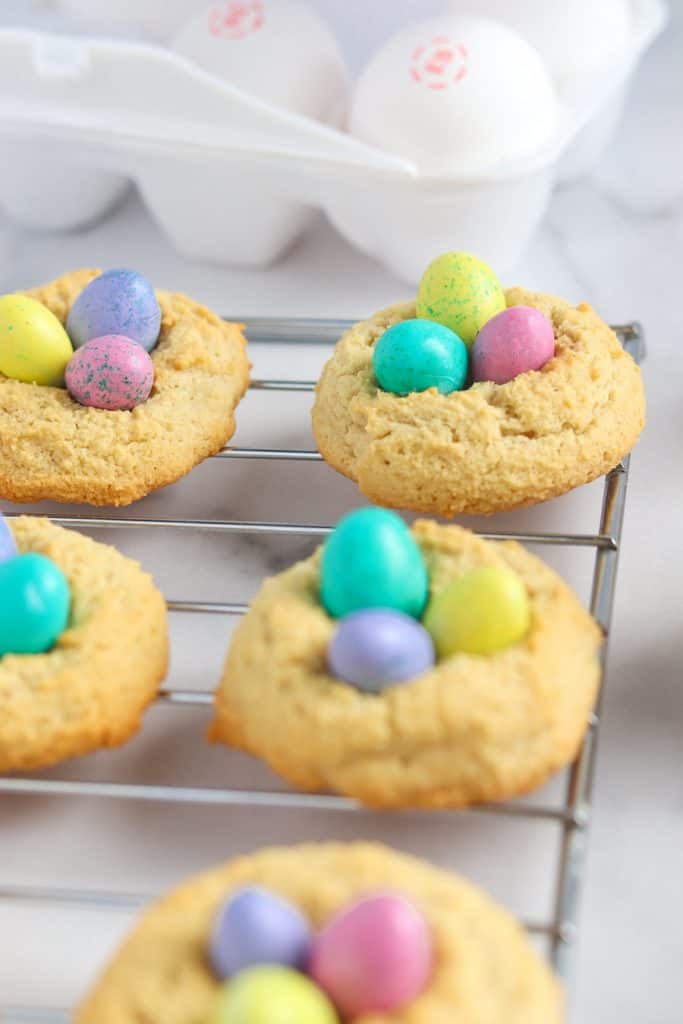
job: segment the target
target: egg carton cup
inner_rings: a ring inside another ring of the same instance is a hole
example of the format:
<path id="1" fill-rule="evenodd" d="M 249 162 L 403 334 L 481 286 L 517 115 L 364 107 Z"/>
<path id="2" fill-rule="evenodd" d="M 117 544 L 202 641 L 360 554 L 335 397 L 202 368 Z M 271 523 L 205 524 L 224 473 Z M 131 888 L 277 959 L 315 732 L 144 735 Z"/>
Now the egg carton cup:
<path id="1" fill-rule="evenodd" d="M 409 282 L 415 282 L 436 252 L 456 248 L 475 251 L 503 273 L 514 264 L 543 215 L 553 186 L 589 170 L 613 129 L 631 77 L 643 53 L 664 25 L 667 10 L 661 0 L 636 0 L 633 44 L 619 65 L 561 95 L 562 118 L 555 139 L 530 158 L 467 177 L 434 178 L 422 173 L 409 161 L 366 145 L 339 129 L 340 110 L 325 124 L 271 106 L 216 78 L 171 51 L 155 45 L 7 28 L 0 30 L 0 141 L 5 155 L 0 164 L 0 203 L 11 217 L 29 227 L 69 231 L 104 215 L 135 182 L 150 212 L 180 252 L 203 261 L 261 267 L 275 261 L 305 229 L 316 210 L 323 209 L 343 236 Z"/>

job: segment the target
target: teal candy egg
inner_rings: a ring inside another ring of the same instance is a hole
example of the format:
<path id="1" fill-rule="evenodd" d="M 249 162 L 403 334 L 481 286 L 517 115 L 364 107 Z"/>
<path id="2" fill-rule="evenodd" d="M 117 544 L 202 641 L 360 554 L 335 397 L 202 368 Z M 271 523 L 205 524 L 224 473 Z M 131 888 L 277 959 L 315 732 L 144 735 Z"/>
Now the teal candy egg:
<path id="1" fill-rule="evenodd" d="M 48 651 L 67 626 L 71 604 L 69 584 L 62 570 L 48 558 L 38 553 L 24 553 L 0 565 L 0 657 L 9 654 L 36 654 Z"/>
<path id="2" fill-rule="evenodd" d="M 379 607 L 401 611 L 415 618 L 421 617 L 428 595 L 428 575 L 421 551 L 405 523 L 396 513 L 378 508 L 367 508 L 353 512 L 342 519 L 325 544 L 322 555 L 320 592 L 322 604 L 330 615 L 337 618 L 361 609 Z"/>
<path id="3" fill-rule="evenodd" d="M 448 327 L 427 319 L 409 319 L 393 325 L 380 337 L 373 350 L 373 371 L 382 390 L 403 396 L 435 387 L 443 395 L 460 390 L 465 386 L 468 370 L 468 348 L 458 335 Z"/>

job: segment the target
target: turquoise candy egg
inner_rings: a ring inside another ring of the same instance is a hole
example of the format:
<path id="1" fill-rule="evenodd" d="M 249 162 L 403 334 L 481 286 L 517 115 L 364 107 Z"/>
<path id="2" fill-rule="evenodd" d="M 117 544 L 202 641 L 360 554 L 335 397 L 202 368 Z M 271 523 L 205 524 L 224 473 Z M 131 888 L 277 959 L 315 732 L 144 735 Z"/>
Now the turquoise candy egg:
<path id="1" fill-rule="evenodd" d="M 69 584 L 62 570 L 48 558 L 38 553 L 24 553 L 0 565 L 0 657 L 9 654 L 36 654 L 48 651 L 67 626 L 71 604 Z"/>
<path id="2" fill-rule="evenodd" d="M 359 609 L 378 607 L 401 611 L 415 618 L 420 617 L 427 601 L 428 591 L 428 577 L 421 551 L 405 523 L 395 512 L 372 507 L 355 511 L 343 518 L 325 543 L 322 556 L 320 592 L 322 604 L 332 617 L 341 617 Z"/>
<path id="3" fill-rule="evenodd" d="M 380 387 L 384 390 L 401 396 L 434 388 L 444 395 L 464 388 L 468 371 L 468 350 L 461 338 L 448 327 L 427 319 L 408 319 L 392 326 L 378 339 L 373 352 L 373 369 Z"/>

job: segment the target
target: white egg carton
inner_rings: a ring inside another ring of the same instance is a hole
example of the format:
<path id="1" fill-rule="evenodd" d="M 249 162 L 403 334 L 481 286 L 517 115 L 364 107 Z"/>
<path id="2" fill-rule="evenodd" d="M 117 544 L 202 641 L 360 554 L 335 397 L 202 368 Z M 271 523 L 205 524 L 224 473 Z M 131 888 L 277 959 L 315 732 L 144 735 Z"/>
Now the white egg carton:
<path id="1" fill-rule="evenodd" d="M 663 0 L 633 0 L 634 27 L 631 45 L 620 63 L 561 96 L 563 115 L 556 139 L 530 160 L 500 166 L 488 176 L 435 178 L 419 172 L 413 163 L 361 143 L 339 129 L 276 108 L 230 86 L 167 49 L 155 45 L 7 28 L 0 30 L 0 203 L 11 217 L 30 227 L 71 230 L 104 214 L 134 181 L 149 209 L 178 250 L 191 257 L 212 262 L 263 267 L 277 259 L 302 232 L 317 209 L 323 209 L 344 237 L 413 283 L 436 252 L 456 248 L 474 251 L 504 273 L 516 260 L 544 213 L 553 184 L 576 177 L 594 165 L 616 122 L 634 69 L 667 18 Z"/>

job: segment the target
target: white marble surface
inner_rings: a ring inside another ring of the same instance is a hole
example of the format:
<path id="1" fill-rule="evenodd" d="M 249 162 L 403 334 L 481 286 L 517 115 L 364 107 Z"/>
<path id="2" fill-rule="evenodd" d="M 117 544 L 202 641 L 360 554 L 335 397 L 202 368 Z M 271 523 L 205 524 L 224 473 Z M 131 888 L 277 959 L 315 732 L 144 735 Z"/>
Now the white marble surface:
<path id="1" fill-rule="evenodd" d="M 633 460 L 583 909 L 573 1020 L 679 1024 L 683 1011 L 679 982 L 683 909 L 678 867 L 683 843 L 681 629 L 683 434 L 680 255 L 683 238 L 683 88 L 680 56 L 683 45 L 683 13 L 677 6 L 672 28 L 655 47 L 638 75 L 618 137 L 594 177 L 556 195 L 544 225 L 510 279 L 592 304 L 611 321 L 643 320 L 650 346 L 645 371 L 649 400 L 649 424 Z M 408 819 L 209 810 L 202 808 L 2 797 L 0 805 L 0 882 L 111 888 L 150 894 L 230 853 L 266 841 L 321 836 L 374 835 L 476 877 L 522 916 L 539 920 L 549 910 L 556 837 L 550 825 L 527 826 L 474 815 L 436 822 L 426 830 Z M 55 237 L 25 232 L 0 218 L 0 292 L 44 280 L 71 266 L 133 264 L 167 287 L 183 289 L 227 314 L 359 316 L 407 292 L 389 273 L 352 251 L 321 221 L 281 263 L 262 274 L 201 267 L 175 256 L 133 195 L 107 220 L 79 234 Z M 0 1002 L 68 1006 L 87 985 L 130 920 L 126 915 L 0 905 Z M 133 514 L 331 520 L 357 499 L 354 488 L 323 466 L 283 468 L 232 461 L 204 465 L 184 482 L 136 506 Z M 125 749 L 55 768 L 52 777 L 273 785 L 267 772 L 248 759 L 202 743 L 205 714 L 161 707 L 149 713 L 144 733 Z M 240 599 L 255 589 L 262 574 L 297 557 L 307 546 L 300 541 L 213 541 L 205 537 L 113 533 L 104 537 L 144 559 L 169 597 Z M 208 689 L 216 680 L 225 647 L 225 621 L 174 617 L 172 685 Z M 310 446 L 305 399 L 250 396 L 242 407 L 238 441 Z M 498 517 L 500 527 L 590 530 L 595 526 L 600 489 L 593 485 L 535 510 Z M 256 375 L 314 375 L 326 353 L 319 349 L 293 358 L 272 349 L 255 353 Z M 566 556 L 551 559 L 586 596 L 590 558 Z M 559 781 L 538 798 L 557 798 Z"/>

